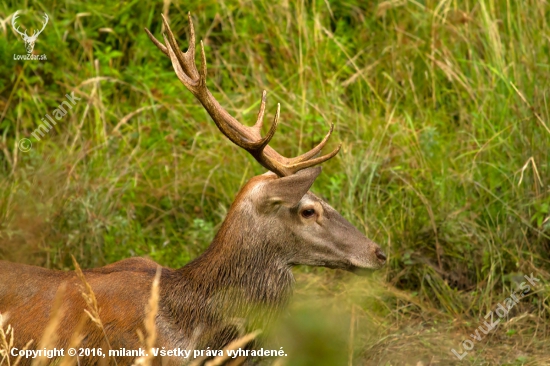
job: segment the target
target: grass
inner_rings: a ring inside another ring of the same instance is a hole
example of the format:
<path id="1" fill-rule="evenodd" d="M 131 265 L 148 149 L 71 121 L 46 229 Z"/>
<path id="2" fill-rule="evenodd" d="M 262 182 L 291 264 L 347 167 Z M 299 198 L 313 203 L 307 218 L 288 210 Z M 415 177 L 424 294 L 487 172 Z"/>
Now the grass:
<path id="1" fill-rule="evenodd" d="M 223 106 L 240 120 L 250 124 L 254 120 L 263 88 L 268 91 L 268 114 L 281 102 L 281 125 L 271 145 L 288 156 L 300 154 L 320 140 L 334 121 L 336 128 L 329 149 L 342 141 L 340 155 L 327 163 L 313 188 L 389 253 L 388 267 L 366 279 L 339 272 L 306 268 L 297 269 L 298 286 L 290 312 L 272 342 L 286 345 L 290 365 L 378 364 L 382 365 L 477 364 L 535 365 L 549 362 L 548 341 L 550 258 L 550 114 L 547 100 L 550 81 L 548 5 L 538 1 L 464 1 L 302 2 L 237 1 L 96 3 L 37 1 L 0 4 L 0 131 L 0 258 L 60 269 L 73 269 L 71 255 L 85 268 L 104 265 L 133 255 L 148 256 L 165 266 L 180 267 L 206 249 L 240 186 L 263 169 L 221 135 L 203 110 L 176 78 L 167 58 L 150 43 L 142 29 L 147 26 L 157 37 L 161 32 L 160 13 L 168 14 L 173 30 L 184 44 L 188 10 L 193 14 L 197 36 L 205 41 L 210 88 Z M 516 288 L 524 274 L 534 273 L 544 283 L 518 304 L 507 321 L 478 342 L 462 362 L 450 353 L 482 323 L 483 317 Z M 10 15 L 23 9 L 20 24 L 38 27 L 42 10 L 51 18 L 35 47 L 35 53 L 48 55 L 47 62 L 15 61 L 11 55 L 26 53 L 21 38 L 12 31 Z M 30 136 L 44 115 L 53 111 L 72 90 L 81 99 L 40 142 Z M 32 139 L 32 150 L 22 153 L 15 144 L 22 138 Z"/>

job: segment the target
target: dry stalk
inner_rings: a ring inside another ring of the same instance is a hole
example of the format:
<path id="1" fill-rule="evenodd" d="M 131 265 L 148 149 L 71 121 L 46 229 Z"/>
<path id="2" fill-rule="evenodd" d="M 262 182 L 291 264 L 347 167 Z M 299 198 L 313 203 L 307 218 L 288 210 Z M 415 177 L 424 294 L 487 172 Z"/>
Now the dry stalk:
<path id="1" fill-rule="evenodd" d="M 236 350 L 247 345 L 250 342 L 256 338 L 263 331 L 257 330 L 233 341 L 226 346 L 223 350 L 223 355 L 215 358 L 205 363 L 205 358 L 200 358 L 191 363 L 190 366 L 218 366 L 224 364 L 230 357 L 228 351 L 232 350 Z M 240 358 L 234 360 L 233 366 L 237 366 L 241 364 L 246 360 L 246 358 L 240 359 Z"/>
<path id="2" fill-rule="evenodd" d="M 81 343 L 84 338 L 82 331 L 86 323 L 87 317 L 84 313 L 81 317 L 79 322 L 69 342 L 69 345 L 67 349 L 74 348 L 76 349 Z M 59 366 L 73 366 L 77 360 L 76 356 L 72 357 L 68 356 L 65 356 L 60 363 Z"/>
<path id="3" fill-rule="evenodd" d="M 153 348 L 155 345 L 157 333 L 155 320 L 158 313 L 159 289 L 160 278 L 162 270 L 163 269 L 158 265 L 156 274 L 152 284 L 151 293 L 146 311 L 146 316 L 144 322 L 146 337 L 143 342 L 148 351 L 145 356 L 137 358 L 133 364 L 133 366 L 151 366 L 153 361 Z"/>
<path id="4" fill-rule="evenodd" d="M 38 349 L 53 349 L 57 340 L 57 330 L 60 322 L 63 317 L 64 313 L 62 306 L 67 284 L 62 284 L 57 290 L 52 308 L 50 314 L 50 319 L 44 330 L 43 336 L 41 338 Z M 40 366 L 48 364 L 51 360 L 43 354 L 35 358 L 32 363 L 33 366 Z"/>
<path id="5" fill-rule="evenodd" d="M 75 273 L 82 283 L 81 292 L 83 298 L 86 303 L 88 309 L 84 309 L 84 311 L 88 316 L 91 320 L 94 323 L 103 331 L 104 337 L 109 349 L 111 349 L 110 343 L 100 317 L 100 309 L 97 302 L 95 295 L 91 286 L 87 281 L 80 267 L 75 258 L 71 255 L 75 269 Z M 115 360 L 112 361 L 116 364 Z"/>
<path id="6" fill-rule="evenodd" d="M 0 312 L 0 365 L 3 365 L 6 360 L 8 366 L 11 366 L 9 356 L 9 352 L 12 347 L 14 342 L 13 339 L 13 330 L 9 324 L 4 331 L 4 324 L 6 320 Z"/>
<path id="7" fill-rule="evenodd" d="M 9 357 L 10 353 L 9 353 L 14 344 L 14 331 L 9 323 L 4 331 L 4 325 L 7 321 L 7 316 L 0 314 L 0 365 L 4 365 L 4 362 L 6 362 L 8 366 L 17 366 L 20 362 L 23 356 L 18 356 L 12 365 Z M 31 339 L 23 348 L 23 350 L 27 350 L 33 342 Z"/>
<path id="8" fill-rule="evenodd" d="M 96 297 L 90 285 L 87 281 L 81 269 L 73 255 L 72 258 L 75 269 L 75 272 L 77 276 L 82 283 L 81 293 L 85 301 L 88 308 L 84 310 L 91 320 L 100 328 L 104 329 L 104 328 L 99 315 L 100 310 L 98 306 Z"/>

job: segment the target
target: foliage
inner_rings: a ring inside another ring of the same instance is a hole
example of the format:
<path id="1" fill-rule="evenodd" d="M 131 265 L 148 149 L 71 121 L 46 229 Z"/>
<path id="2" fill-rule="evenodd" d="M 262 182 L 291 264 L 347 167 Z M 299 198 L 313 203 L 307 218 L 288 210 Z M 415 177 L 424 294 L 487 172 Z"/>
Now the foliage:
<path id="1" fill-rule="evenodd" d="M 547 104 L 550 77 L 548 40 L 550 7 L 542 1 L 390 1 L 376 2 L 295 1 L 105 2 L 55 2 L 48 0 L 0 4 L 0 136 L 0 259 L 16 260 L 58 269 L 72 268 L 71 253 L 83 267 L 99 266 L 134 255 L 147 255 L 167 266 L 180 267 L 207 248 L 241 184 L 263 170 L 245 153 L 227 142 L 200 106 L 176 79 L 168 59 L 151 44 L 142 29 L 146 27 L 159 37 L 161 33 L 160 13 L 166 14 L 185 49 L 188 11 L 193 15 L 197 36 L 205 41 L 210 88 L 221 103 L 242 122 L 253 122 L 263 88 L 268 91 L 268 112 L 274 114 L 276 103 L 281 103 L 281 127 L 271 144 L 285 155 L 297 155 L 320 141 L 332 121 L 337 127 L 329 149 L 341 140 L 344 149 L 326 165 L 314 188 L 390 255 L 387 269 L 367 281 L 376 300 L 361 295 L 353 305 L 378 330 L 358 332 L 352 357 L 366 362 L 394 364 L 396 358 L 376 353 L 380 343 L 369 337 L 416 329 L 414 323 L 421 320 L 426 338 L 436 320 L 457 332 L 470 332 L 486 312 L 516 285 L 510 278 L 534 272 L 547 281 L 550 256 L 550 114 Z M 51 19 L 35 46 L 35 54 L 47 54 L 48 61 L 13 61 L 12 54 L 25 54 L 24 44 L 11 27 L 11 14 L 23 9 L 20 23 L 38 27 L 43 10 Z M 38 142 L 31 135 L 44 115 L 53 111 L 72 90 L 82 100 Z M 522 310 L 536 318 L 538 334 L 548 335 L 548 287 L 522 301 Z M 301 279 L 311 284 L 310 271 L 328 281 L 329 297 L 335 298 L 343 273 L 300 268 Z M 532 337 L 533 323 L 521 324 L 497 337 Z M 539 360 L 531 344 L 531 356 L 512 355 L 494 361 L 522 364 Z M 430 351 L 449 362 L 459 341 Z M 18 150 L 17 141 L 28 137 L 34 145 L 28 153 Z M 346 295 L 357 288 L 346 287 Z"/>

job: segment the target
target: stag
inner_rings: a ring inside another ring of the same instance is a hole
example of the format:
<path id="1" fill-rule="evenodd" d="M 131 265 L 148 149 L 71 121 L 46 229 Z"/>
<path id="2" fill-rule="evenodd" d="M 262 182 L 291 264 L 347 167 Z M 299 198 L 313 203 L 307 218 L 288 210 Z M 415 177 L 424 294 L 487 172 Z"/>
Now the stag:
<path id="1" fill-rule="evenodd" d="M 355 272 L 382 268 L 387 258 L 378 245 L 368 239 L 329 205 L 309 190 L 321 171 L 320 164 L 335 156 L 340 147 L 325 155 L 317 156 L 326 144 L 332 132 L 332 128 L 317 146 L 300 156 L 288 158 L 281 155 L 268 145 L 275 132 L 280 115 L 278 106 L 270 130 L 264 138 L 260 134 L 266 107 L 266 92 L 263 93 L 256 123 L 251 128 L 241 124 L 223 108 L 208 90 L 205 52 L 201 42 L 202 65 L 199 69 L 195 63 L 195 35 L 190 15 L 190 44 L 187 52 L 182 52 L 165 18 L 163 20 L 166 31 L 163 44 L 146 29 L 151 41 L 170 59 L 178 79 L 200 101 L 221 132 L 235 144 L 249 152 L 268 172 L 250 179 L 238 193 L 213 241 L 203 254 L 178 270 L 161 267 L 158 312 L 156 316 L 157 347 L 193 350 L 222 348 L 245 332 L 268 327 L 288 302 L 294 283 L 292 267 L 299 265 L 322 266 Z M 63 300 L 63 317 L 57 332 L 57 347 L 66 347 L 80 319 L 84 316 L 82 347 L 96 347 L 108 345 L 111 349 L 137 349 L 140 343 L 136 332 L 144 332 L 145 310 L 151 286 L 159 265 L 151 260 L 143 258 L 130 258 L 103 267 L 84 271 L 84 276 L 95 294 L 100 309 L 101 329 L 83 314 L 86 308 L 76 274 L 7 262 L 0 262 L 0 311 L 15 330 L 17 347 L 21 348 L 31 339 L 40 340 L 51 313 L 56 292 Z M 188 361 L 180 356 L 154 360 L 157 365 L 180 365 Z M 118 365 L 132 364 L 132 358 L 118 357 L 116 361 Z M 80 359 L 80 364 L 96 364 L 97 358 Z"/>
<path id="2" fill-rule="evenodd" d="M 40 35 L 45 28 L 47 24 L 49 19 L 48 15 L 44 12 L 44 20 L 43 24 L 42 29 L 37 32 L 35 30 L 31 36 L 27 36 L 27 29 L 23 32 L 19 31 L 19 26 L 16 25 L 16 21 L 19 17 L 19 11 L 16 11 L 12 18 L 12 26 L 15 31 L 22 36 L 28 53 L 31 54 L 33 51 L 38 35 Z"/>

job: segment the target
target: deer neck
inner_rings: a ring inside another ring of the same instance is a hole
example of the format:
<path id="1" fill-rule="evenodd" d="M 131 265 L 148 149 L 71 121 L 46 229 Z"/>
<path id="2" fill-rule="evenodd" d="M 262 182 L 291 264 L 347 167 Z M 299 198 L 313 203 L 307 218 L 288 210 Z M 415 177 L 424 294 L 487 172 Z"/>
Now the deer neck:
<path id="1" fill-rule="evenodd" d="M 281 235 L 267 234 L 254 218 L 241 214 L 236 214 L 231 210 L 208 250 L 193 261 L 173 273 L 171 278 L 166 283 L 165 289 L 167 293 L 165 307 L 170 313 L 185 317 L 186 321 L 180 323 L 190 327 L 186 331 L 191 332 L 199 328 L 203 329 L 218 327 L 230 320 L 245 323 L 245 330 L 265 329 L 286 305 L 291 295 L 294 281 L 291 269 L 277 250 L 283 243 L 272 242 Z M 194 314 L 189 314 L 190 308 L 199 308 Z"/>

